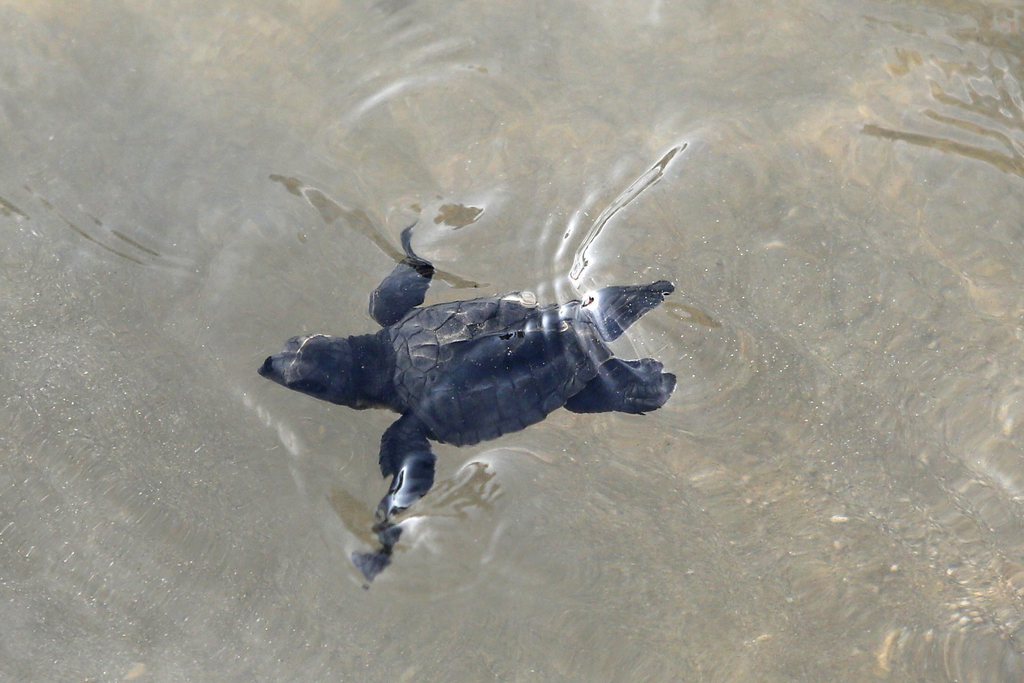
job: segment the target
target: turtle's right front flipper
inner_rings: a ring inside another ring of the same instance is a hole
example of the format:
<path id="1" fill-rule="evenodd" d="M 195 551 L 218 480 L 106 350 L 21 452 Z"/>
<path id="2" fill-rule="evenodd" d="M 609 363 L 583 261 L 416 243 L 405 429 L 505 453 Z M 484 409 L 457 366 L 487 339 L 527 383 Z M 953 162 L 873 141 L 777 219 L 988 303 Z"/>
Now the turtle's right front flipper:
<path id="1" fill-rule="evenodd" d="M 595 324 L 602 338 L 606 341 L 614 341 L 630 326 L 646 313 L 662 303 L 665 297 L 674 291 L 674 286 L 668 281 L 662 280 L 646 285 L 610 286 L 598 290 L 582 308 Z"/>
<path id="2" fill-rule="evenodd" d="M 411 241 L 412 225 L 403 231 L 401 237 L 403 249 L 406 256 L 370 295 L 369 310 L 371 317 L 382 326 L 388 326 L 394 324 L 413 308 L 422 304 L 434 273 L 434 267 L 430 262 L 417 256 L 412 250 Z"/>
<path id="3" fill-rule="evenodd" d="M 378 505 L 374 528 L 382 547 L 374 553 L 353 553 L 352 560 L 369 582 L 389 565 L 393 549 L 401 534 L 401 529 L 393 520 L 394 516 L 406 509 L 429 491 L 434 481 L 436 456 L 432 452 L 428 443 L 426 426 L 411 414 L 405 414 L 389 427 L 381 437 L 380 466 L 383 477 L 392 476 L 392 481 L 387 494 Z"/>

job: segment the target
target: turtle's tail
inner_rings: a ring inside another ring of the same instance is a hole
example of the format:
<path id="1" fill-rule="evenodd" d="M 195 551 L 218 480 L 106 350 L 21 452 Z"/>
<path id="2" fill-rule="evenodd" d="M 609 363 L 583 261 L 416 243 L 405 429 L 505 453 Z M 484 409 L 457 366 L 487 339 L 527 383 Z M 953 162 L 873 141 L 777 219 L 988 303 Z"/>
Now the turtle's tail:
<path id="1" fill-rule="evenodd" d="M 666 296 L 674 291 L 674 287 L 669 281 L 661 280 L 647 285 L 611 286 L 600 289 L 584 302 L 582 310 L 587 313 L 596 325 L 601 336 L 606 341 L 614 341 L 631 325 L 646 313 L 660 304 Z"/>

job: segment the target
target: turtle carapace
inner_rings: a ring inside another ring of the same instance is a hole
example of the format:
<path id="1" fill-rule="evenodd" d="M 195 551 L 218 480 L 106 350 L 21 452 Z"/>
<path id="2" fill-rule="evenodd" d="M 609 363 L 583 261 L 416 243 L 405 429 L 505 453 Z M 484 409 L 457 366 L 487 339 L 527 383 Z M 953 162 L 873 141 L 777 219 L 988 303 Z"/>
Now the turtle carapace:
<path id="1" fill-rule="evenodd" d="M 561 407 L 579 413 L 614 411 L 639 414 L 662 407 L 673 391 L 677 379 L 655 359 L 625 360 L 614 357 L 608 344 L 675 289 L 667 280 L 641 285 L 605 287 L 582 301 L 541 305 L 529 291 L 421 307 L 434 272 L 432 264 L 416 255 L 411 246 L 411 227 L 402 232 L 404 258 L 370 296 L 369 313 L 382 328 L 375 333 L 345 337 L 320 334 L 290 338 L 282 352 L 267 358 L 258 373 L 284 386 L 322 400 L 355 408 L 387 407 L 401 415 L 382 435 L 379 458 L 382 476 L 392 478 L 388 492 L 377 507 L 375 530 L 382 548 L 372 553 L 353 553 L 353 561 L 369 582 L 390 563 L 392 551 L 402 530 L 394 517 L 428 492 L 434 481 L 435 457 L 428 441 L 464 446 L 523 429 Z"/>

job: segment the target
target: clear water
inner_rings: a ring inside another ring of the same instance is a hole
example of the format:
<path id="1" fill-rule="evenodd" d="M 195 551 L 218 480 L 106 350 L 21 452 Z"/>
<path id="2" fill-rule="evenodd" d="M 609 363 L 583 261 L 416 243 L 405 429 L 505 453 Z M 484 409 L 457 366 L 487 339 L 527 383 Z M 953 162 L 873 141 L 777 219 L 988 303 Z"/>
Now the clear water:
<path id="1" fill-rule="evenodd" d="M 0 2 L 5 41 L 0 58 L 0 624 L 0 677 L 11 680 L 1016 681 L 1024 677 L 1024 130 L 1024 4 L 1008 0 L 495 3 L 386 1 L 374 3 Z M 472 448 L 439 447 L 438 485 L 419 507 L 394 565 L 366 591 L 347 555 L 369 546 L 367 527 L 384 486 L 375 467 L 378 438 L 394 416 L 325 406 L 259 379 L 254 369 L 291 334 L 369 332 L 366 295 L 390 269 L 399 231 L 418 218 L 417 247 L 444 271 L 429 301 L 524 289 L 562 300 L 594 286 L 669 278 L 679 287 L 673 303 L 647 316 L 617 348 L 623 356 L 655 355 L 682 379 L 668 407 L 647 416 L 555 414 L 532 429 Z"/>

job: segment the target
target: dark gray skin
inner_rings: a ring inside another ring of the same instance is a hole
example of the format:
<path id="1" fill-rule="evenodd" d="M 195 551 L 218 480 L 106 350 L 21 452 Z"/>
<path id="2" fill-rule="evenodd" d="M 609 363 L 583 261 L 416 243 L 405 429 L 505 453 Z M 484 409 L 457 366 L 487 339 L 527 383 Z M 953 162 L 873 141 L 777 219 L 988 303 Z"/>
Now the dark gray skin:
<path id="1" fill-rule="evenodd" d="M 411 250 L 411 227 L 401 233 L 405 257 L 370 296 L 369 313 L 384 328 L 375 333 L 343 338 L 319 334 L 289 339 L 283 351 L 266 359 L 258 373 L 286 387 L 326 401 L 358 409 L 388 408 L 402 415 L 382 435 L 379 464 L 383 477 L 393 477 L 387 494 L 377 507 L 375 530 L 382 547 L 374 553 L 353 553 L 353 561 L 369 582 L 388 565 L 401 530 L 394 517 L 427 493 L 433 484 L 435 459 L 428 440 L 465 446 L 522 429 L 541 420 L 561 406 L 579 414 L 612 411 L 639 414 L 662 407 L 674 390 L 676 378 L 654 359 L 619 360 L 606 345 L 675 289 L 667 280 L 645 285 L 606 287 L 586 300 L 540 306 L 529 292 L 421 307 L 435 268 Z"/>

